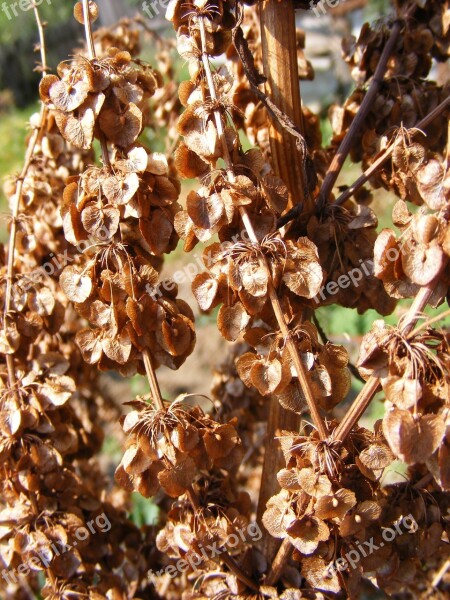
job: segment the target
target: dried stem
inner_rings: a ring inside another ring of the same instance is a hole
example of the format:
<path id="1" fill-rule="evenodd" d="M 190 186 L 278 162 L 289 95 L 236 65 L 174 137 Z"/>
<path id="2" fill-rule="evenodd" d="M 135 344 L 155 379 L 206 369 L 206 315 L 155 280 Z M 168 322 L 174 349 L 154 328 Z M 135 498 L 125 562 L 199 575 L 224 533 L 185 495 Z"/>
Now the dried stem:
<path id="1" fill-rule="evenodd" d="M 401 143 L 401 139 L 397 138 L 389 148 L 379 157 L 373 163 L 356 181 L 341 194 L 334 203 L 336 205 L 341 205 L 356 192 L 377 172 L 393 153 L 397 145 Z M 432 111 L 414 126 L 414 129 L 423 130 L 436 118 L 443 113 L 446 108 L 450 105 L 450 96 L 444 100 Z M 414 136 L 418 131 L 411 130 L 411 135 Z"/>
<path id="2" fill-rule="evenodd" d="M 300 420 L 299 416 L 283 408 L 275 395 L 271 395 L 269 399 L 267 426 L 265 435 L 263 468 L 260 481 L 260 485 L 257 509 L 257 522 L 261 525 L 263 515 L 266 510 L 268 500 L 279 492 L 280 487 L 276 475 L 285 465 L 285 459 L 280 447 L 279 438 L 282 431 L 291 430 L 298 430 Z M 268 534 L 263 530 L 264 534 L 260 542 L 259 548 L 266 558 L 269 564 L 275 556 L 280 546 L 280 540 Z"/>
<path id="3" fill-rule="evenodd" d="M 276 3 L 271 0 L 264 0 L 260 5 L 260 18 L 262 50 L 264 73 L 267 79 L 265 86 L 267 95 L 278 108 L 293 121 L 303 135 L 303 117 L 302 113 L 296 41 L 295 10 L 293 0 L 286 0 Z M 305 201 L 306 182 L 304 164 L 304 158 L 296 143 L 296 139 L 275 120 L 270 127 L 270 141 L 273 167 L 276 174 L 282 179 L 289 189 L 291 202 L 290 206 L 298 204 Z"/>
<path id="4" fill-rule="evenodd" d="M 427 328 L 436 323 L 449 316 L 450 316 L 450 309 L 448 309 L 442 313 L 439 314 L 432 318 L 428 319 L 425 320 L 410 333 L 410 337 L 414 337 L 417 333 L 423 329 Z"/>
<path id="5" fill-rule="evenodd" d="M 222 551 L 218 559 L 222 562 L 235 574 L 238 579 L 244 583 L 251 589 L 256 592 L 259 592 L 259 587 L 242 569 L 230 555 L 226 552 Z"/>
<path id="6" fill-rule="evenodd" d="M 274 287 L 269 267 L 265 259 L 262 255 L 259 261 L 268 274 L 268 293 L 279 328 L 284 338 L 295 367 L 301 388 L 307 401 L 312 420 L 319 433 L 321 439 L 326 439 L 328 434 L 317 407 L 300 357 L 296 346 L 292 338 L 278 297 Z M 266 450 L 258 504 L 258 520 L 261 520 L 267 501 L 276 491 L 277 481 L 274 475 L 279 469 L 279 453 L 275 447 Z M 214 111 L 214 117 L 218 136 L 221 142 L 223 157 L 229 181 L 234 183 L 235 175 L 225 136 L 223 118 L 219 111 Z M 200 17 L 199 22 L 200 35 L 202 44 L 202 62 L 211 98 L 217 101 L 217 96 L 206 47 L 206 39 L 204 19 Z M 275 436 L 275 432 L 283 422 L 289 423 L 295 416 L 288 414 L 282 416 L 282 408 L 271 405 L 270 412 L 271 418 L 268 424 L 267 435 L 271 438 L 268 443 L 271 444 Z M 259 241 L 256 235 L 249 215 L 245 208 L 241 206 L 239 210 L 242 221 L 248 236 L 252 243 L 258 245 Z M 266 558 L 273 556 L 277 552 L 278 541 L 266 534 L 262 542 Z M 273 397 L 270 402 L 278 404 L 277 398 Z"/>
<path id="7" fill-rule="evenodd" d="M 96 56 L 93 40 L 92 30 L 90 17 L 88 3 L 89 5 L 89 0 L 83 0 L 83 12 L 84 18 L 85 36 L 87 45 L 88 53 L 89 60 L 95 60 Z M 101 131 L 99 134 L 99 140 L 101 149 L 102 157 L 102 162 L 106 167 L 110 168 L 111 166 L 106 138 Z"/>
<path id="8" fill-rule="evenodd" d="M 161 393 L 155 370 L 152 363 L 150 353 L 146 348 L 142 354 L 145 369 L 151 392 L 152 398 L 159 410 L 165 410 L 164 403 Z M 84 17 L 85 33 L 88 50 L 88 55 L 90 60 L 94 60 L 96 56 L 93 40 L 88 4 L 88 0 L 83 0 L 83 11 Z M 99 138 L 102 155 L 102 162 L 107 167 L 111 167 L 110 162 L 108 148 L 106 138 L 101 132 Z"/>
<path id="9" fill-rule="evenodd" d="M 41 19 L 36 3 L 33 2 L 33 9 L 38 31 L 39 37 L 39 48 L 41 56 L 41 70 L 44 77 L 47 73 L 48 69 L 46 55 L 46 51 L 44 31 L 44 26 Z"/>
<path id="10" fill-rule="evenodd" d="M 288 538 L 285 538 L 280 546 L 278 551 L 272 562 L 272 565 L 268 573 L 264 583 L 269 586 L 276 584 L 281 575 L 285 565 L 290 558 L 294 547 Z M 306 494 L 302 493 L 300 504 L 298 508 L 300 515 L 307 509 L 310 497 Z"/>
<path id="11" fill-rule="evenodd" d="M 323 182 L 317 203 L 318 210 L 322 209 L 326 204 L 347 157 L 354 142 L 355 137 L 359 134 L 363 122 L 372 108 L 373 104 L 385 75 L 387 68 L 387 64 L 397 42 L 400 33 L 404 24 L 403 20 L 399 20 L 395 22 L 388 40 L 381 55 L 368 90 L 354 119 L 350 127 L 340 145 L 331 163 Z M 412 10 L 406 15 L 411 17 Z"/>
<path id="12" fill-rule="evenodd" d="M 91 23 L 90 15 L 89 10 L 89 0 L 82 0 L 84 20 L 85 34 L 86 41 L 88 50 L 89 59 L 91 60 L 95 59 L 95 49 L 93 39 Z"/>
<path id="13" fill-rule="evenodd" d="M 343 442 L 367 408 L 380 385 L 380 381 L 378 377 L 372 375 L 368 380 L 341 422 L 331 435 L 332 439 Z M 410 307 L 402 323 L 401 332 L 405 335 L 409 335 L 414 328 L 425 307 L 429 301 L 440 278 L 440 274 L 431 283 L 421 289 Z M 448 261 L 442 266 L 440 273 L 442 273 L 445 269 Z"/>
<path id="14" fill-rule="evenodd" d="M 354 426 L 358 421 L 369 405 L 380 386 L 379 378 L 375 376 L 371 376 L 368 380 L 341 422 L 332 434 L 333 439 L 343 442 Z"/>
<path id="15" fill-rule="evenodd" d="M 431 584 L 434 590 L 438 587 L 442 580 L 445 575 L 450 568 L 450 559 L 447 559 L 442 566 L 437 572 L 435 575 Z"/>
<path id="16" fill-rule="evenodd" d="M 284 566 L 289 559 L 293 551 L 293 547 L 291 543 L 288 538 L 285 538 L 282 543 L 280 547 L 278 552 L 273 560 L 271 568 L 265 580 L 265 585 L 270 586 L 274 585 L 280 577 Z"/>
<path id="17" fill-rule="evenodd" d="M 17 180 L 15 192 L 13 199 L 10 234 L 9 239 L 5 298 L 3 322 L 3 328 L 6 328 L 6 324 L 8 316 L 11 310 L 12 292 L 14 273 L 14 262 L 18 219 L 23 196 L 23 187 L 27 174 L 32 162 L 34 153 L 47 113 L 47 108 L 41 103 L 39 122 L 30 139 L 26 150 L 24 166 Z M 46 50 L 43 26 L 38 11 L 37 6 L 33 4 L 34 12 L 40 39 L 40 50 L 43 74 L 46 75 Z M 13 355 L 7 353 L 6 361 L 8 376 L 8 383 L 11 390 L 15 389 L 17 384 Z"/>
<path id="18" fill-rule="evenodd" d="M 261 257 L 261 261 L 269 276 L 269 282 L 268 286 L 269 296 L 280 331 L 284 337 L 296 370 L 301 387 L 306 399 L 313 422 L 319 433 L 321 439 L 326 439 L 328 434 L 315 402 L 299 353 L 293 341 L 271 278 L 270 270 L 264 257 Z M 214 114 L 218 135 L 222 145 L 223 157 L 230 182 L 235 182 L 235 177 L 233 167 L 225 136 L 224 127 L 221 113 L 216 110 Z M 202 46 L 202 60 L 212 100 L 217 100 L 217 96 L 209 62 L 208 56 L 205 50 L 206 46 L 206 40 L 204 18 L 200 18 L 199 23 Z M 247 235 L 253 244 L 260 244 L 256 235 L 250 218 L 245 208 L 240 205 L 239 210 Z"/>
<path id="19" fill-rule="evenodd" d="M 142 354 L 143 356 L 143 360 L 146 372 L 150 387 L 153 400 L 160 411 L 161 410 L 165 410 L 164 404 L 159 385 L 154 368 L 152 364 L 150 353 L 148 349 L 145 349 Z"/>

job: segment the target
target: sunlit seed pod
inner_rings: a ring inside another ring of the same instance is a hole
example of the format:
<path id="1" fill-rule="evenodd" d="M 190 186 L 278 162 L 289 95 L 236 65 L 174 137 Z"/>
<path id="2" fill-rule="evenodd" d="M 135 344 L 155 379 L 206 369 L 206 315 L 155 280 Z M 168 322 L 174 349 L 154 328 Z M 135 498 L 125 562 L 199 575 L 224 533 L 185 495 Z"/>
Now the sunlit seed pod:
<path id="1" fill-rule="evenodd" d="M 440 224 L 438 219 L 433 215 L 425 215 L 415 224 L 415 231 L 417 239 L 420 243 L 429 244 L 432 240 L 436 238 L 439 231 Z"/>

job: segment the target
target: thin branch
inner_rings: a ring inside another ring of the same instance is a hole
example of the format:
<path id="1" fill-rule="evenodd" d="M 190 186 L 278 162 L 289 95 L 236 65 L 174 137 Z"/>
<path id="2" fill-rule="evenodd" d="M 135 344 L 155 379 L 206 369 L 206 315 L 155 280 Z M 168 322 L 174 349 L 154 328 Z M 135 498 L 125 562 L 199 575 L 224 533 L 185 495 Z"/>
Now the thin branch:
<path id="1" fill-rule="evenodd" d="M 90 14 L 89 9 L 89 0 L 82 0 L 84 20 L 85 34 L 86 41 L 87 45 L 89 59 L 92 60 L 96 57 L 94 44 L 93 39 L 92 31 Z"/>
<path id="2" fill-rule="evenodd" d="M 328 337 L 322 327 L 315 314 L 313 314 L 312 319 L 313 322 L 324 344 L 331 343 Z M 356 379 L 365 384 L 366 382 L 361 376 L 356 366 L 349 361 L 347 367 L 351 373 Z"/>
<path id="3" fill-rule="evenodd" d="M 269 296 L 279 328 L 286 341 L 292 360 L 314 424 L 318 431 L 321 439 L 326 439 L 328 435 L 325 425 L 321 417 L 313 395 L 300 357 L 296 346 L 292 338 L 282 310 L 281 305 L 275 290 L 271 276 L 270 269 L 264 257 L 260 257 L 260 260 L 268 274 L 268 288 Z M 221 113 L 215 109 L 214 114 L 218 136 L 221 141 L 223 152 L 223 159 L 225 163 L 229 181 L 233 183 L 235 179 L 234 171 L 226 140 Z M 212 100 L 217 100 L 217 96 L 208 57 L 206 50 L 206 39 L 204 19 L 200 17 L 199 22 L 200 34 L 202 42 L 202 61 Z M 255 244 L 260 244 L 256 235 L 250 218 L 245 208 L 240 206 L 239 211 L 249 239 Z"/>
<path id="4" fill-rule="evenodd" d="M 428 472 L 411 487 L 416 490 L 420 490 L 424 488 L 433 480 L 433 475 L 429 472 Z"/>
<path id="5" fill-rule="evenodd" d="M 431 584 L 434 590 L 435 589 L 436 589 L 447 572 L 450 568 L 450 559 L 447 559 L 442 566 L 437 572 L 435 575 Z"/>
<path id="6" fill-rule="evenodd" d="M 91 61 L 95 60 L 96 54 L 93 39 L 92 29 L 90 16 L 89 9 L 89 0 L 83 0 L 83 10 L 85 34 L 88 52 L 88 56 Z M 111 167 L 106 139 L 102 131 L 101 133 L 100 131 L 99 138 L 102 156 L 102 161 L 104 165 L 110 169 Z"/>
<path id="7" fill-rule="evenodd" d="M 272 565 L 264 582 L 265 585 L 270 586 L 274 585 L 279 579 L 281 575 L 283 569 L 286 563 L 289 559 L 293 551 L 293 547 L 289 539 L 290 538 L 285 538 L 282 543 L 277 554 L 274 559 Z"/>
<path id="8" fill-rule="evenodd" d="M 340 205 L 357 192 L 382 166 L 390 157 L 393 153 L 397 145 L 401 143 L 401 139 L 397 138 L 382 155 L 376 159 L 372 165 L 350 186 L 337 198 L 333 205 Z M 436 118 L 441 115 L 450 104 L 450 96 L 449 96 L 444 100 L 432 111 L 414 126 L 410 131 L 412 136 L 416 135 L 421 130 L 425 130 L 428 125 Z"/>
<path id="9" fill-rule="evenodd" d="M 277 553 L 272 562 L 272 565 L 268 573 L 264 583 L 269 586 L 276 584 L 281 576 L 284 567 L 291 557 L 294 548 L 289 538 L 285 538 L 279 548 Z M 307 493 L 302 493 L 300 503 L 298 507 L 298 514 L 303 514 L 309 503 L 310 498 Z"/>
<path id="10" fill-rule="evenodd" d="M 429 327 L 435 323 L 440 321 L 450 315 L 450 308 L 442 313 L 439 314 L 432 318 L 424 320 L 424 321 L 411 332 L 410 337 L 414 337 L 420 331 L 425 328 Z"/>
<path id="11" fill-rule="evenodd" d="M 242 569 L 230 555 L 226 551 L 222 551 L 217 559 L 222 562 L 235 574 L 238 579 L 244 583 L 251 589 L 256 592 L 259 592 L 259 587 Z"/>
<path id="12" fill-rule="evenodd" d="M 41 69 L 44 77 L 49 69 L 47 65 L 46 52 L 45 40 L 44 31 L 44 26 L 41 19 L 37 6 L 35 2 L 33 2 L 33 9 L 38 31 L 39 37 L 39 48 L 41 56 L 41 65 L 42 65 Z"/>
<path id="13" fill-rule="evenodd" d="M 159 410 L 165 410 L 164 404 L 159 385 L 154 368 L 152 364 L 150 353 L 148 349 L 145 349 L 142 354 L 145 368 L 151 391 L 152 397 L 155 403 Z"/>
<path id="14" fill-rule="evenodd" d="M 397 138 L 361 175 L 352 185 L 347 188 L 336 200 L 332 205 L 341 205 L 358 191 L 383 165 L 391 156 L 397 145 L 401 143 L 401 138 Z M 421 131 L 425 130 L 427 126 L 433 122 L 437 117 L 441 115 L 450 104 L 450 96 L 448 96 L 432 111 L 409 130 L 411 136 L 415 136 Z M 301 213 L 303 209 L 303 205 L 296 205 L 285 214 L 278 219 L 277 224 L 277 230 L 298 217 Z"/>
<path id="15" fill-rule="evenodd" d="M 380 381 L 378 377 L 372 375 L 368 380 L 366 384 L 359 394 L 341 422 L 333 432 L 330 438 L 343 442 L 346 438 L 367 408 L 380 386 Z M 421 288 L 409 309 L 402 323 L 401 331 L 403 335 L 409 335 L 413 330 L 425 307 L 428 303 L 434 291 L 437 284 L 440 280 L 440 275 L 446 268 L 448 261 L 446 261 L 436 278 L 429 284 Z"/>
<path id="16" fill-rule="evenodd" d="M 23 195 L 23 188 L 25 180 L 32 162 L 34 153 L 47 113 L 47 108 L 41 103 L 40 115 L 38 124 L 29 140 L 26 152 L 24 165 L 20 174 L 17 180 L 12 209 L 10 234 L 9 239 L 5 297 L 3 323 L 3 328 L 6 328 L 7 319 L 11 309 L 13 281 L 14 279 L 14 262 L 17 231 L 17 226 Z M 42 69 L 43 74 L 46 75 L 46 50 L 44 33 L 37 6 L 33 4 L 35 17 L 39 34 Z M 15 389 L 17 386 L 13 354 L 6 354 L 6 361 L 8 376 L 8 383 L 11 390 Z"/>
<path id="17" fill-rule="evenodd" d="M 165 410 L 164 403 L 149 350 L 145 349 L 142 354 L 144 365 L 152 396 L 152 398 L 159 410 Z M 83 0 L 83 12 L 84 18 L 85 34 L 88 51 L 88 56 L 91 61 L 95 60 L 96 56 L 94 44 L 88 4 L 89 0 Z M 103 163 L 106 167 L 111 168 L 108 147 L 106 137 L 101 131 L 99 137 Z"/>
<path id="18" fill-rule="evenodd" d="M 354 426 L 359 420 L 371 402 L 374 396 L 378 392 L 380 385 L 379 377 L 371 376 L 367 381 L 365 385 L 349 409 L 341 422 L 332 434 L 333 440 L 338 440 L 343 442 Z"/>
<path id="19" fill-rule="evenodd" d="M 317 209 L 320 211 L 326 204 L 356 137 L 360 131 L 363 123 L 373 106 L 373 103 L 378 93 L 387 69 L 387 64 L 398 40 L 399 35 L 404 25 L 404 20 L 397 20 L 394 25 L 388 40 L 384 48 L 374 73 L 368 90 L 352 123 L 340 145 L 331 163 L 323 182 L 317 202 Z M 415 4 L 406 15 L 405 18 L 410 17 L 413 13 L 415 8 Z"/>

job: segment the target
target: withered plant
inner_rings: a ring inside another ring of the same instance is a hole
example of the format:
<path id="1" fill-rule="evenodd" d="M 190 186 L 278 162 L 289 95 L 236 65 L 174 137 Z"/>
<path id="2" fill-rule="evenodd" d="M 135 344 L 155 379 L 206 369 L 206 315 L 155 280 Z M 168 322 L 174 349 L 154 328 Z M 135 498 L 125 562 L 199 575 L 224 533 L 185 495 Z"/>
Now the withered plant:
<path id="1" fill-rule="evenodd" d="M 95 2 L 84 0 L 74 5 L 74 17 L 84 28 L 86 45 L 51 73 L 46 63 L 44 29 L 34 4 L 41 54 L 40 113 L 32 116 L 23 171 L 5 185 L 12 213 L 7 247 L 1 250 L 2 280 L 0 455 L 2 459 L 1 551 L 3 599 L 95 600 L 200 599 L 447 598 L 450 590 L 450 338 L 441 321 L 449 312 L 423 313 L 448 301 L 450 242 L 449 81 L 434 81 L 430 73 L 449 59 L 450 15 L 449 0 L 395 0 L 391 14 L 342 42 L 355 87 L 344 103 L 331 107 L 332 143 L 322 145 L 319 116 L 302 106 L 300 80 L 315 78 L 304 52 L 305 34 L 295 28 L 295 10 L 307 10 L 318 3 L 289 0 L 170 0 L 166 16 L 176 31 L 176 44 L 152 32 L 143 18 L 124 19 L 114 28 L 93 30 L 99 12 Z M 201 246 L 204 269 L 191 283 L 200 311 L 216 315 L 219 333 L 233 346 L 216 368 L 209 400 L 187 391 L 174 399 L 160 392 L 158 368 L 180 369 L 195 347 L 194 313 L 173 282 L 162 276 L 163 259 L 181 242 L 186 255 Z M 398 317 L 395 326 L 379 318 L 361 341 L 357 365 L 352 364 L 348 349 L 329 340 L 315 310 L 333 305 Z M 102 372 L 115 370 L 126 379 L 140 373 L 148 380 L 149 394 L 126 398 L 124 415 Z M 159 507 L 158 522 L 137 527 L 129 515 L 133 491 Z M 112 479 L 102 446 L 105 434 L 117 436 L 116 421 L 120 419 L 124 452 Z M 377 392 L 382 394 L 385 415 L 369 429 L 360 422 Z M 339 177 L 348 158 L 363 171 L 353 185 L 340 186 Z M 166 154 L 147 147 L 145 131 L 165 132 Z M 176 82 L 175 49 L 188 68 L 189 80 Z M 155 50 L 155 68 L 140 58 L 143 39 Z M 378 217 L 389 206 L 393 228 L 378 229 Z M 394 460 L 404 463 L 403 479 L 389 483 Z M 352 378 L 362 381 L 361 391 L 350 402 Z M 400 529 L 407 517 L 415 529 Z M 187 193 L 180 180 L 192 180 Z"/>

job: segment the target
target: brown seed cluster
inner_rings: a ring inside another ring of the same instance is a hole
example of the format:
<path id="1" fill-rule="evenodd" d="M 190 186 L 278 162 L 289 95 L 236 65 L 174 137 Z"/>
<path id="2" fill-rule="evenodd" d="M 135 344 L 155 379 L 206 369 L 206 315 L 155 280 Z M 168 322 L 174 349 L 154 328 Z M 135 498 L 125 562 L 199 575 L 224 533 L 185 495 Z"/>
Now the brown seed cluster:
<path id="1" fill-rule="evenodd" d="M 62 214 L 66 240 L 76 245 L 89 240 L 86 249 L 76 266 L 68 266 L 61 275 L 61 287 L 80 313 L 93 327 L 77 332 L 77 342 L 86 360 L 91 364 L 98 364 L 102 370 L 117 368 L 124 374 L 129 375 L 138 370 L 142 373 L 141 355 L 144 350 L 151 351 L 154 363 L 178 368 L 192 350 L 195 338 L 192 311 L 176 296 L 177 290 L 156 296 L 161 255 L 174 249 L 178 240 L 173 223 L 179 208 L 177 201 L 180 189 L 178 181 L 172 177 L 165 155 L 147 150 L 138 140 L 145 124 L 147 102 L 160 82 L 159 76 L 153 69 L 133 59 L 130 53 L 109 47 L 108 55 L 88 61 L 84 59 L 60 64 L 59 70 L 60 78 L 50 75 L 44 78 L 40 87 L 41 98 L 55 113 L 56 122 L 65 140 L 81 148 L 90 148 L 95 133 L 102 143 L 103 167 L 91 166 L 68 183 L 64 191 Z"/>
<path id="2" fill-rule="evenodd" d="M 1 582 L 2 596 L 6 600 L 22 600 L 41 590 L 43 598 L 53 599 L 80 595 L 99 600 L 109 594 L 120 595 L 124 585 L 140 580 L 145 573 L 135 561 L 135 542 L 141 538 L 138 530 L 126 520 L 123 501 L 115 488 L 106 502 L 100 487 L 107 481 L 95 456 L 102 446 L 105 420 L 118 413 L 112 400 L 102 387 L 96 370 L 84 363 L 73 336 L 83 325 L 59 286 L 58 278 L 64 266 L 77 260 L 76 251 L 64 238 L 60 204 L 66 182 L 93 159 L 90 152 L 74 148 L 60 136 L 54 115 L 45 110 L 31 118 L 31 130 L 28 147 L 29 165 L 22 179 L 9 181 L 5 188 L 11 204 L 19 203 L 18 214 L 10 226 L 16 230 L 13 246 L 9 246 L 13 261 L 11 269 L 2 250 L 2 310 L 0 383 L 1 388 L 0 441 L 2 499 L 0 508 L 2 525 L 1 550 L 3 577 Z M 108 532 L 101 532 L 101 528 L 87 529 L 85 524 L 102 516 L 99 523 L 111 523 Z M 116 573 L 122 568 L 127 568 L 126 584 Z M 82 542 L 75 535 L 82 527 L 88 531 Z M 47 575 L 45 587 L 38 582 L 43 573 Z M 27 586 L 23 585 L 23 569 L 27 569 Z"/>
<path id="3" fill-rule="evenodd" d="M 10 573 L 45 553 L 49 560 L 32 569 L 23 580 L 0 582 L 4 600 L 24 600 L 37 593 L 47 600 L 248 599 L 360 598 L 369 584 L 399 600 L 447 598 L 450 527 L 449 335 L 422 312 L 428 303 L 437 308 L 448 296 L 449 218 L 448 88 L 430 80 L 432 63 L 448 58 L 449 2 L 396 2 L 397 20 L 363 27 L 359 39 L 344 42 L 344 51 L 357 87 L 343 106 L 332 109 L 333 139 L 330 148 L 321 148 L 319 117 L 300 107 L 302 132 L 265 96 L 263 75 L 272 65 L 261 49 L 259 7 L 236 0 L 171 0 L 166 14 L 176 30 L 176 46 L 190 74 L 178 87 L 171 51 L 174 45 L 149 32 L 157 49 L 158 72 L 139 58 L 144 20 L 122 20 L 116 28 L 91 31 L 99 12 L 95 2 L 84 0 L 75 4 L 74 16 L 85 29 L 87 48 L 41 80 L 42 114 L 33 118 L 24 172 L 6 187 L 13 214 L 8 249 L 0 252 L 2 318 L 0 344 L 1 567 Z M 235 346 L 214 373 L 212 400 L 186 392 L 169 402 L 160 392 L 156 371 L 160 364 L 177 370 L 195 347 L 194 314 L 172 282 L 160 280 L 164 255 L 174 250 L 181 238 L 186 253 L 203 244 L 204 272 L 194 278 L 192 290 L 202 312 L 217 310 L 218 332 Z M 351 406 L 344 406 L 355 370 L 346 348 L 329 340 L 313 313 L 318 306 L 333 304 L 390 314 L 404 298 L 415 298 L 393 326 L 379 319 L 362 339 L 357 367 L 364 386 Z M 98 371 L 114 370 L 126 377 L 146 373 L 151 392 L 125 403 L 132 409 L 120 418 L 126 448 L 112 478 L 105 454 L 96 457 L 119 412 Z M 291 193 L 275 171 L 277 149 L 269 144 L 272 119 L 296 138 L 305 179 L 305 207 L 289 205 Z M 333 188 L 347 152 L 371 174 L 335 201 Z M 378 232 L 378 211 L 367 183 L 396 193 L 391 227 Z M 158 506 L 158 523 L 136 527 L 129 515 L 133 491 Z M 376 392 L 382 390 L 385 412 L 370 430 L 359 421 Z M 145 146 L 143 134 L 150 127 L 167 129 L 166 156 Z M 303 54 L 304 34 L 297 33 L 297 66 L 301 79 L 314 76 Z M 103 514 L 111 525 L 107 531 L 98 526 L 81 542 L 76 531 Z M 180 178 L 201 180 L 180 201 Z M 401 482 L 389 483 L 397 459 L 405 463 Z M 351 272 L 358 272 L 358 286 L 339 285 Z M 244 151 L 241 129 L 256 147 Z M 415 530 L 400 528 L 406 517 L 413 519 Z M 359 556 L 354 566 L 345 562 L 351 551 Z M 289 2 L 276 6 L 286 16 Z M 95 162 L 94 141 L 102 161 Z M 338 281 L 335 294 L 327 286 Z"/>
<path id="4" fill-rule="evenodd" d="M 448 6 L 446 2 L 425 2 L 423 7 L 418 7 L 395 46 L 387 65 L 386 76 L 363 124 L 352 145 L 350 156 L 354 162 L 362 162 L 363 168 L 370 166 L 391 140 L 414 128 L 419 119 L 432 111 L 449 93 L 448 83 L 443 87 L 428 79 L 433 60 L 448 61 L 450 28 L 448 21 Z M 436 167 L 423 168 L 428 161 L 428 153 L 442 153 L 447 141 L 447 119 L 444 113 L 427 128 L 426 136 L 420 135 L 420 148 L 415 145 L 410 137 L 396 148 L 395 156 L 371 180 L 372 185 L 392 190 L 402 198 L 422 204 L 424 195 L 428 195 L 427 185 L 437 185 Z M 331 112 L 331 122 L 334 134 L 332 147 L 341 141 L 365 97 L 364 85 L 373 77 L 384 44 L 389 38 L 392 28 L 392 23 L 376 29 L 365 23 L 358 38 L 348 38 L 344 44 L 344 56 L 349 65 L 357 87 L 342 107 L 334 106 Z M 421 193 L 421 181 L 424 185 Z"/>
<path id="5" fill-rule="evenodd" d="M 123 428 L 128 437 L 127 450 L 116 472 L 116 478 L 123 487 L 138 491 L 146 498 L 155 495 L 161 486 L 170 497 L 176 498 L 184 494 L 190 487 L 200 470 L 211 471 L 215 469 L 235 470 L 241 460 L 240 441 L 235 428 L 236 420 L 220 425 L 204 413 L 198 406 L 189 410 L 182 404 L 182 398 L 173 402 L 167 410 L 160 411 L 149 406 L 147 402 L 137 400 L 130 403 L 134 409 L 123 420 Z"/>

